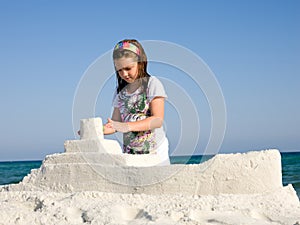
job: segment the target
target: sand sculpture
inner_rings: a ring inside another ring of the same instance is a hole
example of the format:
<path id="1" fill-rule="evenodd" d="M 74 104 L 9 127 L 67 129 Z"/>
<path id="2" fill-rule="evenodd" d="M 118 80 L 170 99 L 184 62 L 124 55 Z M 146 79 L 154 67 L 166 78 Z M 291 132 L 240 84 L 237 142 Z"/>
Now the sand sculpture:
<path id="1" fill-rule="evenodd" d="M 71 214 L 60 209 L 62 216 L 52 221 L 59 221 L 63 224 L 70 224 L 69 222 L 80 224 L 100 224 L 127 224 L 131 222 L 146 224 L 209 224 L 209 220 L 219 224 L 299 224 L 300 218 L 300 209 L 299 200 L 294 189 L 291 185 L 282 187 L 281 158 L 279 151 L 275 149 L 232 154 L 218 154 L 211 159 L 199 164 L 186 165 L 182 164 L 161 166 L 159 157 L 155 154 L 141 155 L 135 155 L 123 154 L 118 141 L 105 139 L 102 132 L 102 118 L 81 119 L 80 140 L 68 140 L 64 142 L 65 152 L 47 156 L 39 169 L 35 169 L 18 184 L 1 186 L 0 195 L 7 202 L 18 199 L 21 205 L 24 204 L 24 194 L 30 199 L 31 193 L 40 197 L 39 201 L 35 200 L 33 212 L 46 210 L 46 204 L 49 210 L 45 220 L 57 210 L 57 203 L 46 203 L 41 198 L 45 199 L 50 198 L 55 202 L 60 195 L 67 196 L 66 200 L 77 193 L 86 193 L 77 200 L 67 200 L 66 205 L 71 204 L 77 207 Z M 91 200 L 91 195 L 101 195 L 102 200 L 92 198 L 101 205 L 100 211 L 94 212 L 88 202 L 85 209 L 80 202 L 87 198 Z M 112 203 L 112 197 L 123 204 L 143 205 L 145 202 L 151 205 L 151 209 L 122 208 Z M 22 210 L 19 217 L 24 223 L 43 224 L 38 216 L 29 218 L 25 216 L 27 208 Z M 6 214 L 7 222 L 11 223 L 17 219 L 11 214 Z M 172 209 L 169 215 L 163 205 L 169 203 Z M 192 209 L 182 208 L 182 205 L 189 205 L 193 203 Z M 0 208 L 2 212 L 7 209 L 4 203 Z M 23 193 L 22 197 L 16 197 L 13 193 Z M 102 213 L 103 208 L 108 210 L 107 214 Z M 59 219 L 65 218 L 66 223 L 62 223 Z M 47 197 L 42 193 L 52 193 Z M 76 221 L 71 220 L 76 217 Z M 52 224 L 49 219 L 48 224 Z M 194 201 L 189 203 L 185 201 Z"/>

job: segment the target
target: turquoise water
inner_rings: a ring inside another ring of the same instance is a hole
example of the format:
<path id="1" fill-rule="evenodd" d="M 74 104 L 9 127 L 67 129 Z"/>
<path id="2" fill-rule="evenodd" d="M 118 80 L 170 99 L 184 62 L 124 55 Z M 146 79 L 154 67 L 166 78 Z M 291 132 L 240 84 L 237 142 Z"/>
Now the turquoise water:
<path id="1" fill-rule="evenodd" d="M 291 184 L 292 184 L 295 189 L 297 193 L 299 198 L 300 198 L 300 152 L 296 153 L 282 153 L 282 167 L 283 183 L 284 185 Z"/>
<path id="2" fill-rule="evenodd" d="M 0 162 L 0 185 L 16 183 L 20 182 L 23 178 L 25 176 L 29 173 L 31 169 L 39 168 L 42 162 L 43 161 L 14 161 L 10 162 Z M 283 185 L 292 184 L 300 198 L 300 152 L 295 153 L 281 153 L 282 159 L 282 167 Z M 170 159 L 172 164 L 193 164 L 205 161 L 213 157 L 211 156 L 194 156 L 190 157 L 186 156 L 171 156 Z"/>
<path id="3" fill-rule="evenodd" d="M 7 184 L 17 183 L 21 181 L 23 177 L 30 173 L 31 168 L 32 169 L 39 168 L 42 162 L 43 161 L 13 161 L 9 162 L 0 162 L 0 185 Z"/>

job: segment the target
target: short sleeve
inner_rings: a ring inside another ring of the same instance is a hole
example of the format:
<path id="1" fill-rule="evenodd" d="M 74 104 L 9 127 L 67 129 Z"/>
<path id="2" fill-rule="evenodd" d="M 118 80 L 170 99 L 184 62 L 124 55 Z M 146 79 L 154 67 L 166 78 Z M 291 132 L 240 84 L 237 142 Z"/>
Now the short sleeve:
<path id="1" fill-rule="evenodd" d="M 148 85 L 148 97 L 151 102 L 155 97 L 162 97 L 167 98 L 167 94 L 166 93 L 163 85 L 159 79 L 153 76 L 151 76 Z"/>

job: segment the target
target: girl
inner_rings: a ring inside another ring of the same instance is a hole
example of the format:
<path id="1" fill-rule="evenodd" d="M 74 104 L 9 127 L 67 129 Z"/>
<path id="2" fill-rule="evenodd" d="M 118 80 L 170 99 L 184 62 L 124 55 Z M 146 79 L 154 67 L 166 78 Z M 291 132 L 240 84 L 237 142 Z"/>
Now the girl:
<path id="1" fill-rule="evenodd" d="M 116 44 L 113 53 L 113 59 L 116 73 L 117 81 L 116 95 L 113 104 L 114 108 L 112 118 L 108 118 L 108 122 L 104 126 L 104 134 L 111 134 L 118 131 L 123 133 L 123 152 L 131 154 L 142 154 L 157 153 L 160 157 L 163 164 L 170 164 L 168 153 L 168 141 L 162 126 L 164 117 L 164 101 L 167 96 L 161 82 L 155 77 L 147 73 L 147 57 L 142 46 L 138 41 L 131 39 L 126 39 Z"/>

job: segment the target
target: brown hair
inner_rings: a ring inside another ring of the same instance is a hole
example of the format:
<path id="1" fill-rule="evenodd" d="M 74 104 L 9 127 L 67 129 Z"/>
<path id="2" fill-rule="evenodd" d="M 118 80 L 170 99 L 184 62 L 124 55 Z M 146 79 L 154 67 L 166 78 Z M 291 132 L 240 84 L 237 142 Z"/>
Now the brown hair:
<path id="1" fill-rule="evenodd" d="M 147 71 L 147 57 L 145 52 L 142 46 L 137 40 L 133 39 L 125 39 L 121 41 L 116 44 L 123 43 L 127 42 L 132 44 L 135 46 L 139 49 L 139 54 L 137 54 L 132 51 L 126 49 L 120 48 L 118 48 L 114 49 L 113 54 L 113 60 L 118 59 L 123 57 L 130 58 L 134 59 L 138 64 L 138 76 L 137 78 L 141 80 L 143 85 L 148 85 L 148 79 L 150 76 Z M 117 93 L 119 93 L 128 83 L 122 79 L 119 75 L 117 70 L 115 69 L 117 81 Z"/>

